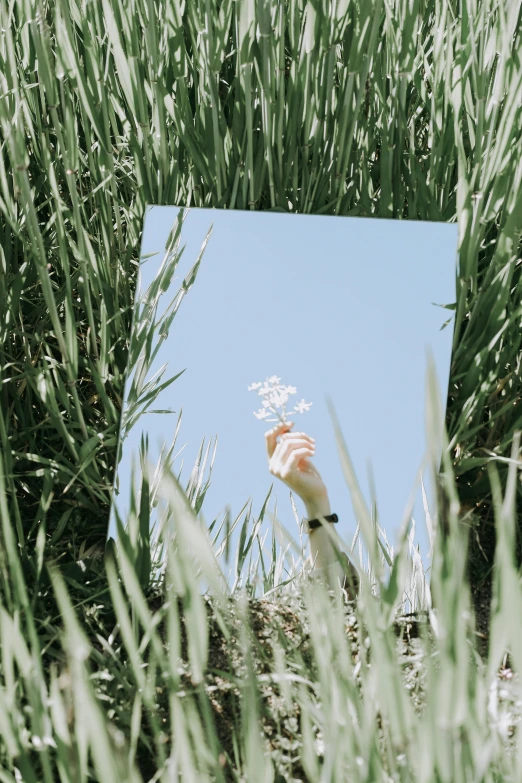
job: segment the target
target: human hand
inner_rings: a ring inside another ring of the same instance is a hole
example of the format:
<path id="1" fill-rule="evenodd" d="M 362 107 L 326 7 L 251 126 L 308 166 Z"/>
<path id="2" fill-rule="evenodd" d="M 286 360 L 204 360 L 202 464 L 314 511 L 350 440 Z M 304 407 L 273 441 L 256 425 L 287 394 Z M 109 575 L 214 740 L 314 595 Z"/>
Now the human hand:
<path id="1" fill-rule="evenodd" d="M 298 494 L 306 505 L 309 519 L 316 516 L 328 515 L 330 511 L 326 487 L 318 471 L 309 459 L 315 454 L 315 440 L 303 432 L 290 432 L 294 422 L 287 422 L 279 424 L 265 433 L 270 472 L 285 483 L 288 487 Z M 280 442 L 276 441 L 280 435 Z"/>

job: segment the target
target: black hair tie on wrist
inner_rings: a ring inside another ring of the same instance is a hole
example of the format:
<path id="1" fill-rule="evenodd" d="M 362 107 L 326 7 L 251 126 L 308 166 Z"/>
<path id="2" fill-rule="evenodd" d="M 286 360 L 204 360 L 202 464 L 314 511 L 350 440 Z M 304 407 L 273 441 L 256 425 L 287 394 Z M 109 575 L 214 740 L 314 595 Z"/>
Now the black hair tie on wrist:
<path id="1" fill-rule="evenodd" d="M 308 528 L 311 530 L 315 529 L 321 526 L 321 520 L 317 519 L 308 520 Z M 324 516 L 325 520 L 331 523 L 338 523 L 338 517 L 336 513 Z"/>

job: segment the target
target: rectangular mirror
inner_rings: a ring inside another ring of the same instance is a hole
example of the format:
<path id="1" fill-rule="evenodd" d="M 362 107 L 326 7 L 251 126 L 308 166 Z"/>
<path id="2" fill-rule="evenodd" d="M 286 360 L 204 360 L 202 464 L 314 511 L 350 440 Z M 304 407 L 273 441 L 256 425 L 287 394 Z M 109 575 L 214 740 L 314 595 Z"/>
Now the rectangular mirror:
<path id="1" fill-rule="evenodd" d="M 316 439 L 312 462 L 326 486 L 332 512 L 339 514 L 338 532 L 344 542 L 351 542 L 358 526 L 340 462 L 326 398 L 332 401 L 362 492 L 370 508 L 374 484 L 380 526 L 393 546 L 426 449 L 425 406 L 427 348 L 433 356 L 443 413 L 447 396 L 453 333 L 453 305 L 456 299 L 457 225 L 429 222 L 152 206 L 146 212 L 132 337 L 135 347 L 144 339 L 142 356 L 156 354 L 145 375 L 146 361 L 129 366 L 108 537 L 117 538 L 115 509 L 124 523 L 129 513 L 132 463 L 140 486 L 140 443 L 148 441 L 148 458 L 154 466 L 173 444 L 170 461 L 203 524 L 217 531 L 229 506 L 231 525 L 241 515 L 231 540 L 236 542 L 251 503 L 250 527 L 254 524 L 273 485 L 262 526 L 270 531 L 272 512 L 295 540 L 299 539 L 298 521 L 307 511 L 299 496 L 293 492 L 294 510 L 287 485 L 270 473 L 264 432 L 274 426 L 273 415 L 265 416 L 261 383 L 290 387 L 285 414 L 296 430 Z M 429 541 L 420 485 L 414 507 L 415 533 L 425 569 L 429 567 Z M 151 381 L 157 387 L 177 375 L 151 402 L 140 417 L 136 399 Z M 175 313 L 169 325 L 153 331 L 151 317 L 143 319 L 145 292 L 152 303 L 157 298 L 156 319 Z M 429 506 L 434 500 L 428 469 L 423 476 Z M 162 278 L 165 292 L 156 291 Z M 358 564 L 357 547 L 352 556 Z"/>

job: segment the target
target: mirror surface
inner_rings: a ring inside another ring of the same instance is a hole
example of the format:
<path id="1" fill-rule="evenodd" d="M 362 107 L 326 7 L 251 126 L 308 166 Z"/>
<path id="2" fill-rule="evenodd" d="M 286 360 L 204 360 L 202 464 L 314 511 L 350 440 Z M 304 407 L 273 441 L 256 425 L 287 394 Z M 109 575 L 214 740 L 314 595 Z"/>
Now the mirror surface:
<path id="1" fill-rule="evenodd" d="M 172 410 L 171 414 L 146 412 L 122 438 L 108 536 L 117 539 L 114 504 L 123 520 L 128 515 L 132 459 L 138 468 L 141 436 L 148 435 L 148 458 L 156 465 L 163 444 L 171 445 L 181 413 L 172 469 L 185 489 L 203 441 L 203 455 L 209 445 L 206 474 L 217 444 L 210 482 L 199 516 L 207 526 L 230 506 L 232 522 L 251 498 L 253 525 L 273 484 L 263 524 L 270 530 L 270 514 L 277 504 L 277 519 L 296 541 L 300 534 L 287 487 L 269 473 L 264 434 L 273 424 L 256 417 L 264 399 L 248 387 L 273 376 L 297 390 L 287 403 L 295 431 L 304 431 L 316 439 L 315 465 L 327 486 L 331 508 L 339 517 L 337 532 L 350 547 L 357 523 L 341 466 L 326 398 L 331 398 L 365 501 L 371 506 L 371 465 L 380 525 L 393 546 L 426 449 L 425 422 L 425 391 L 428 347 L 433 357 L 443 411 L 446 405 L 453 333 L 453 310 L 442 307 L 456 301 L 457 226 L 443 223 L 192 208 L 180 211 L 183 218 L 179 250 L 185 246 L 169 288 L 160 298 L 157 318 L 164 313 L 195 263 L 212 225 L 194 284 L 185 295 L 146 379 L 167 364 L 162 382 L 184 372 L 155 399 L 152 410 Z M 143 232 L 137 300 L 155 279 L 164 260 L 166 244 L 180 207 L 148 207 Z M 429 544 L 420 485 L 413 510 L 415 533 L 425 569 L 429 566 Z M 427 468 L 423 478 L 430 508 L 434 497 Z M 123 412 L 125 417 L 133 374 L 131 369 L 125 385 Z M 313 404 L 303 414 L 291 411 L 302 399 Z M 306 514 L 303 502 L 294 494 L 299 519 Z M 239 535 L 240 523 L 232 540 L 232 551 Z"/>

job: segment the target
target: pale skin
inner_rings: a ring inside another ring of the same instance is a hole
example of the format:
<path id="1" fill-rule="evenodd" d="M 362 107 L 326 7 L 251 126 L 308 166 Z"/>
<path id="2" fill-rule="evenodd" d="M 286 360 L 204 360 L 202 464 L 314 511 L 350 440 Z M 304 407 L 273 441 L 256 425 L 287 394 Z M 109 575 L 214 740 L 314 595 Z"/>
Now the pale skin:
<path id="1" fill-rule="evenodd" d="M 292 431 L 294 422 L 279 423 L 265 434 L 270 473 L 280 479 L 294 492 L 301 497 L 306 508 L 307 518 L 311 519 L 332 514 L 327 489 L 317 469 L 310 460 L 315 455 L 315 440 L 305 433 Z M 334 547 L 326 530 L 322 526 L 309 531 L 311 558 L 317 572 L 326 574 L 328 585 L 332 588 L 344 580 L 344 569 L 337 559 Z M 333 529 L 335 525 L 329 525 L 329 530 Z"/>

